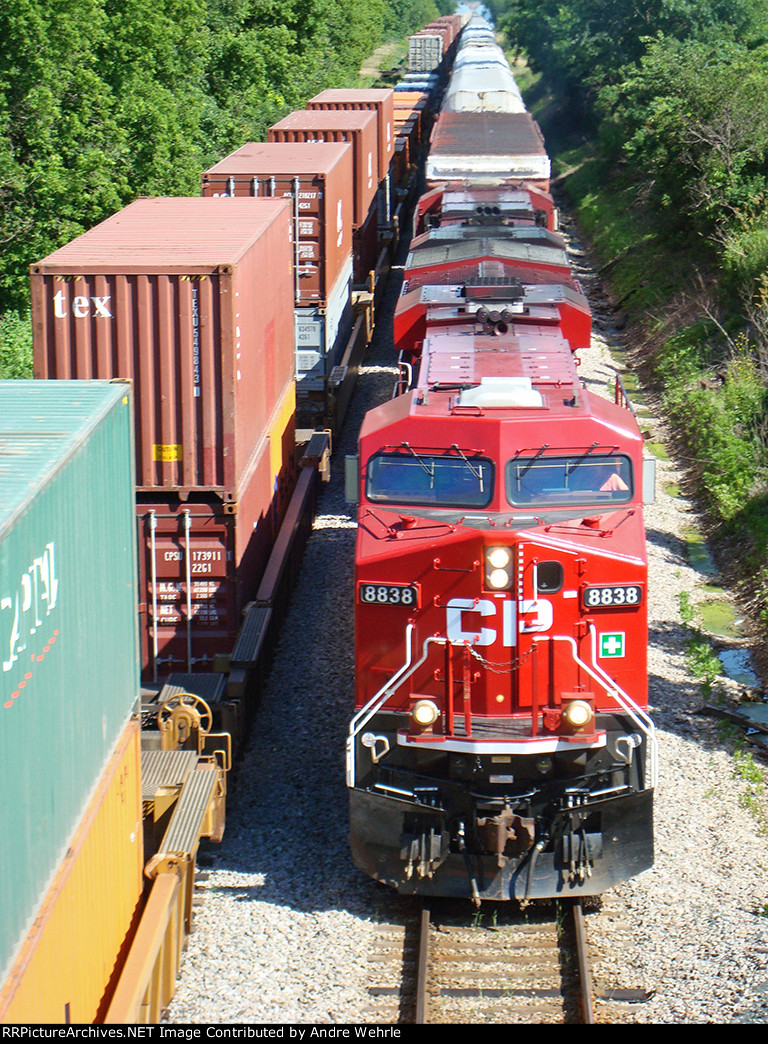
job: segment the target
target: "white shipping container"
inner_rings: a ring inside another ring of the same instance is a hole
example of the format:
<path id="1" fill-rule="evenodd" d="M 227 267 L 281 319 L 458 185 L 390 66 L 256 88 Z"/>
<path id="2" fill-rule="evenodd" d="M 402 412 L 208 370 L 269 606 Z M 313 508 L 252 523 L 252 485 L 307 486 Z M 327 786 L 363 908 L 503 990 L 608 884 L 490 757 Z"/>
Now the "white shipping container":
<path id="1" fill-rule="evenodd" d="M 443 36 L 439 34 L 430 34 L 422 33 L 413 35 L 409 39 L 409 54 L 408 67 L 410 71 L 425 72 L 436 69 L 441 64 L 443 56 Z"/>

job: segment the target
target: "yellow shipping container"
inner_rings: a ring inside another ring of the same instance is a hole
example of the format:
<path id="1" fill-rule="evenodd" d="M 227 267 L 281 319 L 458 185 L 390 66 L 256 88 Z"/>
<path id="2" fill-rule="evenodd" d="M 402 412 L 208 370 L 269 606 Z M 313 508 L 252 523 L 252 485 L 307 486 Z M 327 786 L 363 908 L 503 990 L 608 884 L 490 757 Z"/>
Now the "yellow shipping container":
<path id="1" fill-rule="evenodd" d="M 102 1020 L 138 915 L 143 885 L 140 723 L 134 719 L 125 728 L 27 937 L 0 992 L 0 1020 L 5 1023 L 92 1023 Z"/>

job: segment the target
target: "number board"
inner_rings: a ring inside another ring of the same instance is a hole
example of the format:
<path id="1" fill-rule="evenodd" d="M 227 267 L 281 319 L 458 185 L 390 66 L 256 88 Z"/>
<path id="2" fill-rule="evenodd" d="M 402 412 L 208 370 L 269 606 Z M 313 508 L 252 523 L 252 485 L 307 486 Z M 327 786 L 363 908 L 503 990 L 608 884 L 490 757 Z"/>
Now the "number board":
<path id="1" fill-rule="evenodd" d="M 358 594 L 359 602 L 365 605 L 398 606 L 409 608 L 418 608 L 419 602 L 419 585 L 381 584 L 361 582 L 358 585 Z"/>
<path id="2" fill-rule="evenodd" d="M 585 610 L 613 609 L 630 607 L 635 608 L 643 604 L 643 586 L 636 584 L 631 585 L 593 586 L 584 588 L 582 594 L 582 605 Z"/>

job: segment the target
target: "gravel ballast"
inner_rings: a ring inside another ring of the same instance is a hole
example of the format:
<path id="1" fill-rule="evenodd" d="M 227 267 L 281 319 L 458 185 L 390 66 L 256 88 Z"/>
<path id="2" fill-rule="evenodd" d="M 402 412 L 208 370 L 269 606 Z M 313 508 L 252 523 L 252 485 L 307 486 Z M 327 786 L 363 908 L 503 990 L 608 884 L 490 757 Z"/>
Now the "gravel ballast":
<path id="1" fill-rule="evenodd" d="M 295 596 L 229 808 L 226 835 L 199 884 L 194 926 L 168 1022 L 353 1023 L 364 1021 L 369 954 L 380 887 L 353 868 L 348 850 L 347 796 L 344 781 L 344 743 L 353 701 L 352 577 L 355 533 L 354 508 L 344 502 L 343 459 L 355 450 L 356 434 L 364 411 L 390 395 L 395 377 L 385 333 L 393 304 L 393 290 L 377 318 L 377 336 L 360 378 L 345 432 L 334 452 L 332 480 L 323 493 Z M 650 707 L 659 735 L 660 779 L 656 797 L 656 861 L 653 868 L 606 895 L 587 918 L 600 1017 L 599 991 L 622 987 L 649 991 L 649 1000 L 627 1006 L 621 1021 L 651 1023 L 765 1022 L 768 1013 L 768 846 L 757 816 L 745 807 L 750 788 L 721 738 L 716 721 L 700 714 L 701 692 L 685 663 L 686 630 L 680 618 L 680 590 L 696 603 L 706 580 L 688 562 L 683 534 L 696 518 L 689 501 L 665 493 L 666 483 L 681 479 L 674 464 L 659 460 L 656 503 L 647 508 L 650 631 L 649 670 Z M 620 335 L 597 315 L 592 348 L 582 352 L 581 377 L 591 389 L 605 393 L 616 371 L 608 350 Z M 577 243 L 573 254 L 594 307 L 598 289 Z M 640 423 L 663 441 L 664 426 L 652 417 Z"/>

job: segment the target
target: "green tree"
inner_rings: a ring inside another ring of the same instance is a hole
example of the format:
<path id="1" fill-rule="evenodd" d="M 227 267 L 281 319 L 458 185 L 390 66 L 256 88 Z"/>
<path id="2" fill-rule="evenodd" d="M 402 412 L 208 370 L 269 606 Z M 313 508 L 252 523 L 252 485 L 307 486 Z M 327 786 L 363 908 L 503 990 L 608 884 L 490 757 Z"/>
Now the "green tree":
<path id="1" fill-rule="evenodd" d="M 201 170 L 245 141 L 263 139 L 268 126 L 327 86 L 353 86 L 363 59 L 381 43 L 386 31 L 406 34 L 436 16 L 433 0 L 16 0 L 0 7 L 0 243 L 4 249 L 0 273 L 0 310 L 24 309 L 28 302 L 28 266 L 140 195 L 197 193 Z"/>
<path id="2" fill-rule="evenodd" d="M 208 12 L 204 0 L 102 0 L 107 29 L 100 42 L 98 53 L 99 68 L 119 106 L 120 128 L 129 145 L 124 169 L 133 195 L 176 194 L 198 190 L 202 123 L 208 106 L 206 78 L 210 41 L 207 23 Z"/>
<path id="3" fill-rule="evenodd" d="M 100 72 L 96 51 L 107 36 L 107 20 L 98 0 L 22 0 L 0 7 L 0 239 L 5 250 L 0 285 L 3 300 L 21 307 L 27 299 L 26 271 L 31 260 L 86 229 L 119 206 L 128 190 L 125 164 L 128 151 L 126 137 L 120 125 L 115 98 Z"/>
<path id="4" fill-rule="evenodd" d="M 624 155 L 651 186 L 656 202 L 690 218 L 699 232 L 714 241 L 724 241 L 732 228 L 749 228 L 764 211 L 768 171 L 768 47 L 752 49 L 722 40 L 715 45 L 695 40 L 681 42 L 660 37 L 649 43 L 646 54 L 618 86 L 604 88 L 598 104 L 607 124 L 618 130 Z"/>
<path id="5" fill-rule="evenodd" d="M 736 36 L 758 42 L 765 36 L 768 19 L 766 0 L 638 0 L 622 3 L 611 0 L 493 0 L 492 6 L 511 46 L 524 51 L 535 68 L 543 72 L 551 86 L 570 96 L 576 108 L 589 111 L 598 88 L 623 80 L 627 66 L 637 64 L 645 52 L 648 41 L 658 35 L 679 40 L 704 39 L 714 42 Z"/>

